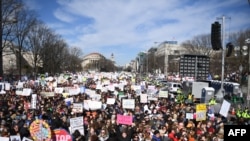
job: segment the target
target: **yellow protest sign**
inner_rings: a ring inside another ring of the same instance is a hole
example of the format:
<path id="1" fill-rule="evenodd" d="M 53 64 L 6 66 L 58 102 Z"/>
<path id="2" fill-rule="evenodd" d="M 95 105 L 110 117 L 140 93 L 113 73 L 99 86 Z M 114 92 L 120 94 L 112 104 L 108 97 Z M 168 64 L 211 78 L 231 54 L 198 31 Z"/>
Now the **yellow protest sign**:
<path id="1" fill-rule="evenodd" d="M 208 110 L 206 108 L 206 104 L 197 104 L 196 107 L 196 111 L 201 111 L 206 110 L 204 111 Z"/>

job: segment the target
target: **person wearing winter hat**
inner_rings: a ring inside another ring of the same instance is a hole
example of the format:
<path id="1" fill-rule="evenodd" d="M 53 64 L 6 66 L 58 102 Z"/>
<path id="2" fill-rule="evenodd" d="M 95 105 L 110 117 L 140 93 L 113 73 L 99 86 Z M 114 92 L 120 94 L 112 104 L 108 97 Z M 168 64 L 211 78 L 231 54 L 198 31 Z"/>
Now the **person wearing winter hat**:
<path id="1" fill-rule="evenodd" d="M 160 139 L 160 134 L 159 130 L 155 130 L 153 133 L 152 140 L 150 141 L 162 141 L 161 137 Z"/>

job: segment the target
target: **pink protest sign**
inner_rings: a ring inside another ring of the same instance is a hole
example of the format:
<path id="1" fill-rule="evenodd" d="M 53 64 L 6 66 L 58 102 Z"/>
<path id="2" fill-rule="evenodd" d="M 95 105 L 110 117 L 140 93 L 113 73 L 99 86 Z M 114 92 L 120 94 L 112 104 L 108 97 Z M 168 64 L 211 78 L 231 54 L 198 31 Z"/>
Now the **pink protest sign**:
<path id="1" fill-rule="evenodd" d="M 118 113 L 117 118 L 117 123 L 122 124 L 128 125 L 132 125 L 132 121 L 133 122 L 132 116 L 119 115 Z"/>

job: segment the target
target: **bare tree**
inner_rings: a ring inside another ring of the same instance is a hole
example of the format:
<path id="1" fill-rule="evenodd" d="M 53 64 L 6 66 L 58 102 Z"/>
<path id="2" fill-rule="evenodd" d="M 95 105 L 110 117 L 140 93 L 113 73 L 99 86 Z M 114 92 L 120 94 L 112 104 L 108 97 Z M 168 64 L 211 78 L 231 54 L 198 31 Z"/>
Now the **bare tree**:
<path id="1" fill-rule="evenodd" d="M 81 67 L 82 58 L 81 60 L 82 54 L 82 52 L 80 48 L 76 47 L 71 47 L 73 48 L 69 48 L 69 53 L 67 59 L 64 61 L 67 61 L 68 67 L 68 71 L 74 72 L 78 72 L 83 70 L 82 65 Z"/>
<path id="2" fill-rule="evenodd" d="M 33 71 L 36 75 L 39 67 L 41 67 L 42 61 L 42 51 L 43 49 L 50 37 L 51 32 L 52 32 L 45 24 L 41 22 L 37 22 L 34 26 L 32 26 L 27 36 L 26 44 L 27 46 L 27 51 L 31 52 L 30 59 L 32 62 Z"/>
<path id="3" fill-rule="evenodd" d="M 21 77 L 22 73 L 22 60 L 23 62 L 22 56 L 22 52 L 26 50 L 27 46 L 25 45 L 25 41 L 29 32 L 31 28 L 31 27 L 35 25 L 37 20 L 36 17 L 35 12 L 25 8 L 24 6 L 20 7 L 16 13 L 18 23 L 14 25 L 14 32 L 15 38 L 13 41 L 16 46 L 17 46 L 18 50 L 17 59 L 18 57 L 19 67 L 19 74 Z"/>
<path id="4" fill-rule="evenodd" d="M 69 53 L 68 50 L 68 46 L 66 42 L 58 35 L 53 32 L 49 34 L 49 38 L 44 46 L 42 51 L 43 65 L 43 72 L 47 72 L 51 74 L 59 73 L 63 71 L 61 70 L 67 69 L 68 66 L 65 63 L 67 59 Z"/>
<path id="5" fill-rule="evenodd" d="M 12 33 L 13 27 L 16 23 L 16 11 L 19 7 L 19 3 L 15 0 L 0 0 L 0 13 L 1 19 L 0 17 L 1 29 L 0 28 L 1 33 L 0 51 L 0 75 L 2 78 L 3 74 L 3 52 L 4 48 L 8 47 L 12 47 L 13 34 Z M 8 55 L 13 52 L 5 52 L 5 55 Z"/>
<path id="6" fill-rule="evenodd" d="M 210 34 L 204 34 L 206 35 L 201 35 L 195 36 L 192 40 L 188 40 L 182 43 L 182 46 L 188 50 L 189 52 L 189 53 L 193 54 L 202 55 L 206 55 L 210 56 L 213 52 L 212 48 L 211 47 L 211 43 Z"/>

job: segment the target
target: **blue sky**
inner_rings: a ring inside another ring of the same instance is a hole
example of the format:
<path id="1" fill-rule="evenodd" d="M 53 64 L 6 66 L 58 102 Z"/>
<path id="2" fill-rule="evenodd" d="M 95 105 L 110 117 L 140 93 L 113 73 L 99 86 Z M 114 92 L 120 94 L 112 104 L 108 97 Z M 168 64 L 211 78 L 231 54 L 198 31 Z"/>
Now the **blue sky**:
<path id="1" fill-rule="evenodd" d="M 102 53 L 105 57 L 109 58 L 113 52 L 117 65 L 125 65 L 135 58 L 140 51 L 145 51 L 159 43 L 164 41 L 175 40 L 179 43 L 191 39 L 195 36 L 203 34 L 209 34 L 211 30 L 211 23 L 215 22 L 217 17 L 220 17 L 224 15 L 231 18 L 231 20 L 226 20 L 226 31 L 231 32 L 243 30 L 250 28 L 250 6 L 247 0 L 173 0 L 24 0 L 27 6 L 38 13 L 40 19 L 57 33 L 63 37 L 70 47 L 78 47 L 82 49 L 83 55 L 95 52 Z"/>

